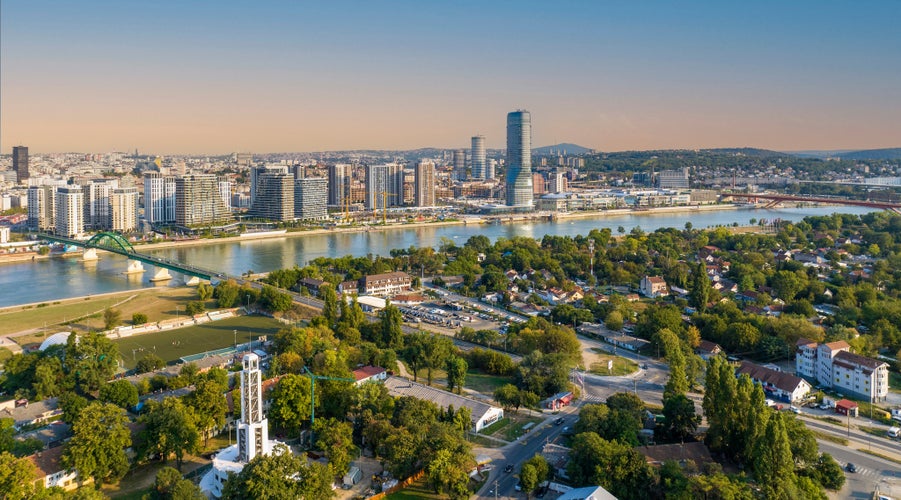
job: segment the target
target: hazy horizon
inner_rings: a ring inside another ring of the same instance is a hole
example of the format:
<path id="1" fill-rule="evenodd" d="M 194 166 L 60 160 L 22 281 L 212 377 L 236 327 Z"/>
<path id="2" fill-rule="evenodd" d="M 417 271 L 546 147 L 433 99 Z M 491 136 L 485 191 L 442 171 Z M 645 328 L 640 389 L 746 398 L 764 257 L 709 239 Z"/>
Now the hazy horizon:
<path id="1" fill-rule="evenodd" d="M 754 147 L 779 151 L 882 149 L 901 146 L 901 33 L 894 27 L 901 5 L 887 0 L 860 3 L 762 2 L 749 5 L 702 1 L 687 6 L 658 2 L 631 4 L 577 1 L 551 4 L 534 2 L 422 4 L 410 1 L 251 5 L 232 1 L 149 4 L 131 1 L 5 1 L 0 4 L 0 153 L 9 154 L 13 145 L 27 145 L 34 153 L 144 151 L 159 154 L 227 154 L 231 152 L 307 152 L 468 148 L 471 135 L 483 134 L 490 149 L 504 148 L 506 112 L 523 107 L 532 113 L 533 144 L 543 146 L 566 142 L 602 151 Z"/>

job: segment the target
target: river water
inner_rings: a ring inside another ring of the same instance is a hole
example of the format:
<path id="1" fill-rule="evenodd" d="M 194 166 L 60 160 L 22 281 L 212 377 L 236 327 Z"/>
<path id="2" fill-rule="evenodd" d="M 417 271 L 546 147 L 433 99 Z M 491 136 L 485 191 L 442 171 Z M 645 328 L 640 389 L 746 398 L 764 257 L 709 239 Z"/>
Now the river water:
<path id="1" fill-rule="evenodd" d="M 493 241 L 500 237 L 526 236 L 539 239 L 547 234 L 565 236 L 585 235 L 592 229 L 610 228 L 615 235 L 621 225 L 627 232 L 636 227 L 648 232 L 664 227 L 683 228 L 689 220 L 695 229 L 737 223 L 747 225 L 752 217 L 758 219 L 797 221 L 812 215 L 827 215 L 835 212 L 861 214 L 872 210 L 861 207 L 817 207 L 794 209 L 749 209 L 672 213 L 631 213 L 612 216 L 554 221 L 532 221 L 521 223 L 488 225 L 480 224 L 403 228 L 366 232 L 323 234 L 262 240 L 238 241 L 147 251 L 157 256 L 235 275 L 250 271 L 258 273 L 305 264 L 318 257 L 377 255 L 388 255 L 391 249 L 427 246 L 438 247 L 442 238 L 449 238 L 460 246 L 472 235 L 484 235 Z M 77 258 L 55 258 L 20 263 L 0 264 L 0 307 L 149 287 L 154 286 L 148 280 L 156 269 L 145 264 L 146 274 L 126 276 L 122 274 L 127 266 L 125 257 L 105 253 L 98 262 L 84 262 Z M 176 286 L 183 282 L 181 276 L 172 273 L 175 279 L 163 286 Z"/>

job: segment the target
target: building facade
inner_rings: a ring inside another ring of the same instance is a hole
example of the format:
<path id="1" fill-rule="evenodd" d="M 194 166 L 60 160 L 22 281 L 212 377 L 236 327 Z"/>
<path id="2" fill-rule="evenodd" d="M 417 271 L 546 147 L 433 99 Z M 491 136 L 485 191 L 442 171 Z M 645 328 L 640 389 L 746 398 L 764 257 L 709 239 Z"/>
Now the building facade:
<path id="1" fill-rule="evenodd" d="M 485 137 L 481 135 L 471 137 L 471 162 L 472 178 L 483 180 L 493 178 L 487 176 L 486 163 Z"/>
<path id="2" fill-rule="evenodd" d="M 454 179 L 462 181 L 467 179 L 466 171 L 466 153 L 464 149 L 453 150 L 453 159 Z"/>
<path id="3" fill-rule="evenodd" d="M 144 175 L 144 217 L 147 222 L 154 225 L 163 224 L 171 224 L 175 222 L 176 218 L 176 181 L 174 177 L 168 176 L 164 176 L 157 172 L 151 172 Z"/>
<path id="4" fill-rule="evenodd" d="M 214 174 L 194 174 L 175 179 L 176 188 L 175 213 L 175 223 L 186 227 L 214 224 L 231 221 L 231 213 L 225 210 L 225 206 L 220 195 L 218 179 Z"/>
<path id="5" fill-rule="evenodd" d="M 365 165 L 365 184 L 366 188 L 364 209 L 373 210 L 384 209 L 386 204 L 389 192 L 389 169 L 387 165 Z"/>
<path id="6" fill-rule="evenodd" d="M 102 229 L 107 229 L 111 227 L 111 201 L 110 197 L 114 189 L 118 188 L 118 179 L 95 179 L 83 186 L 84 198 L 84 220 L 85 228 L 93 229 L 97 230 Z"/>
<path id="7" fill-rule="evenodd" d="M 667 284 L 665 280 L 660 277 L 644 276 L 640 283 L 640 290 L 643 295 L 653 298 L 668 294 Z"/>
<path id="8" fill-rule="evenodd" d="M 288 167 L 284 165 L 267 165 L 265 166 L 255 167 L 251 169 L 251 188 L 250 192 L 251 200 L 251 206 L 255 200 L 255 197 L 259 189 L 260 176 L 264 174 L 273 173 L 281 173 L 288 174 Z"/>
<path id="9" fill-rule="evenodd" d="M 350 196 L 351 178 L 352 166 L 345 164 L 336 164 L 328 167 L 328 205 L 340 207 L 344 206 L 348 197 Z"/>
<path id="10" fill-rule="evenodd" d="M 30 178 L 29 165 L 29 158 L 28 147 L 24 146 L 14 146 L 12 152 L 13 168 L 16 174 L 16 183 L 24 183 Z"/>
<path id="11" fill-rule="evenodd" d="M 55 223 L 56 186 L 30 186 L 27 191 L 28 203 L 28 220 L 27 224 L 29 228 L 45 232 L 54 231 Z"/>
<path id="12" fill-rule="evenodd" d="M 518 110 L 507 115 L 507 125 L 506 196 L 507 206 L 523 209 L 531 209 L 533 205 L 533 194 L 531 164 L 531 123 L 530 112 L 523 110 Z"/>
<path id="13" fill-rule="evenodd" d="M 59 236 L 72 237 L 76 237 L 82 234 L 84 230 L 83 205 L 83 191 L 79 185 L 56 188 L 56 202 L 55 229 L 54 233 Z"/>
<path id="14" fill-rule="evenodd" d="M 301 178 L 295 180 L 294 207 L 294 218 L 301 220 L 322 220 L 327 218 L 327 199 L 328 191 L 327 180 L 324 178 Z"/>
<path id="15" fill-rule="evenodd" d="M 258 175 L 255 195 L 252 199 L 250 214 L 257 217 L 285 222 L 294 220 L 295 204 L 295 182 L 292 174 L 286 172 L 268 171 Z"/>
<path id="16" fill-rule="evenodd" d="M 110 197 L 111 229 L 122 233 L 127 233 L 136 231 L 138 227 L 137 221 L 138 205 L 138 189 L 134 187 L 118 188 L 113 190 Z"/>
<path id="17" fill-rule="evenodd" d="M 361 292 L 368 295 L 387 296 L 410 290 L 412 285 L 412 279 L 406 272 L 392 272 L 365 276 L 361 278 L 359 283 Z"/>
<path id="18" fill-rule="evenodd" d="M 415 205 L 418 207 L 431 207 L 436 205 L 435 194 L 435 170 L 434 163 L 429 160 L 421 160 L 417 165 L 415 170 L 414 193 Z"/>
<path id="19" fill-rule="evenodd" d="M 816 380 L 820 385 L 833 388 L 845 394 L 852 394 L 860 398 L 879 402 L 884 401 L 887 396 L 889 375 L 887 363 L 850 352 L 850 345 L 844 341 L 819 344 L 806 339 L 800 339 L 796 345 L 796 373 L 801 376 Z"/>

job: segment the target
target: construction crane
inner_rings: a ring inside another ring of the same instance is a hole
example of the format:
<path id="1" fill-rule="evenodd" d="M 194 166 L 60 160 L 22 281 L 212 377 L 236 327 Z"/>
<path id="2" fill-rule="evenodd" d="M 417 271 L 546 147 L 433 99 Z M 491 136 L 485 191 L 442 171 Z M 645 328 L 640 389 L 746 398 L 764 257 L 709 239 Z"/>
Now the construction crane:
<path id="1" fill-rule="evenodd" d="M 311 444 L 313 441 L 312 427 L 315 421 L 315 386 L 316 380 L 342 381 L 351 382 L 356 382 L 356 380 L 352 378 L 333 377 L 317 375 L 311 372 L 305 365 L 303 369 L 305 374 L 309 376 L 311 380 Z"/>
<path id="2" fill-rule="evenodd" d="M 383 206 L 383 211 L 382 218 L 383 226 L 387 224 L 386 218 L 387 220 L 388 201 L 388 197 L 396 197 L 396 194 L 385 192 L 385 191 L 375 193 L 382 196 Z"/>

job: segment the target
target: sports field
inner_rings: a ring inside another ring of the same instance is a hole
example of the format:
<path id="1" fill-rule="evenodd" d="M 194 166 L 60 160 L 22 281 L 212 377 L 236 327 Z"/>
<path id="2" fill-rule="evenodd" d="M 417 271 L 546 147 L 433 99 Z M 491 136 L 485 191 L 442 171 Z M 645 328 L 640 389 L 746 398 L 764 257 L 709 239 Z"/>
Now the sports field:
<path id="1" fill-rule="evenodd" d="M 118 346 L 126 368 L 131 369 L 146 352 L 154 352 L 168 363 L 177 360 L 183 356 L 231 346 L 235 343 L 235 330 L 237 334 L 237 343 L 241 344 L 264 335 L 272 336 L 285 325 L 271 318 L 260 316 L 241 316 L 184 328 L 144 334 L 128 337 L 114 341 Z"/>

